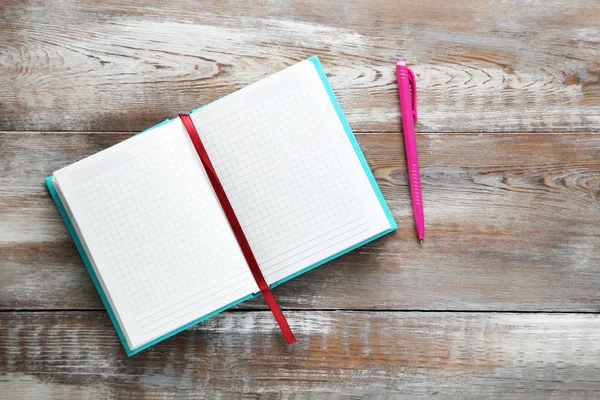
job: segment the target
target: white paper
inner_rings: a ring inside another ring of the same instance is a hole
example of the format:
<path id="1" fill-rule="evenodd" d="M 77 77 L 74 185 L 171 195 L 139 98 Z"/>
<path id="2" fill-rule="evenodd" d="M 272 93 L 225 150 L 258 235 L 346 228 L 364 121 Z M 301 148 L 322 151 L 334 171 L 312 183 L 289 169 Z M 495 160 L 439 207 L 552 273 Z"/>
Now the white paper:
<path id="1" fill-rule="evenodd" d="M 181 121 L 176 120 L 139 135 L 55 173 L 55 178 L 106 294 L 119 320 L 131 348 L 136 348 L 258 290 L 232 232 Z M 206 106 L 192 114 L 192 118 L 268 283 L 276 282 L 340 252 L 390 228 L 389 223 L 313 64 L 309 61 L 304 61 Z"/>

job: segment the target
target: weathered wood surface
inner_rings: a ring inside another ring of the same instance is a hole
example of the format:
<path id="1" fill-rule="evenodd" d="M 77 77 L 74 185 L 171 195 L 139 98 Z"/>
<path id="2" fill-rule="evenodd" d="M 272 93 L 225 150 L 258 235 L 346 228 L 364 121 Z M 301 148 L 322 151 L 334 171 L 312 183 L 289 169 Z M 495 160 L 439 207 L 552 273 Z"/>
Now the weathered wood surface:
<path id="1" fill-rule="evenodd" d="M 534 2 L 450 1 L 427 0 L 411 3 L 409 8 L 395 1 L 384 2 L 373 0 L 270 2 L 187 1 L 167 2 L 157 0 L 135 4 L 105 0 L 82 2 L 76 0 L 42 3 L 31 0 L 3 0 L 0 6 L 0 130 L 115 131 L 137 131 L 218 98 L 308 56 L 318 53 L 355 131 L 398 132 L 399 126 L 393 60 L 403 56 L 413 65 L 418 78 L 420 121 L 416 129 L 423 132 L 515 132 L 600 131 L 600 117 L 597 110 L 600 102 L 600 3 L 596 0 L 558 0 Z"/>
<path id="2" fill-rule="evenodd" d="M 224 313 L 130 358 L 126 357 L 108 317 L 103 312 L 55 312 L 1 313 L 0 318 L 0 382 L 11 394 L 11 399 L 30 398 L 194 398 L 209 399 L 264 396 L 268 398 L 336 398 L 352 396 L 370 398 L 410 398 L 433 395 L 456 398 L 509 398 L 546 399 L 550 393 L 559 398 L 600 398 L 600 315 L 555 314 L 354 312 L 287 312 L 299 340 L 292 346 L 286 346 L 269 311 Z"/>
<path id="3" fill-rule="evenodd" d="M 152 1 L 136 4 L 116 0 L 48 2 L 6 0 L 0 1 L 0 398 L 327 398 L 331 397 L 412 398 L 419 396 L 516 398 L 600 398 L 600 3 L 595 0 L 506 1 L 424 0 L 405 7 L 399 2 L 375 0 L 234 2 Z M 299 340 L 287 347 L 260 298 L 245 303 L 128 359 L 41 180 L 58 168 L 103 149 L 158 122 L 218 98 L 312 54 L 318 54 L 355 132 L 381 187 L 400 227 L 398 231 L 291 281 L 274 290 Z M 393 60 L 404 56 L 418 75 L 419 105 L 418 141 L 425 205 L 427 236 L 424 248 L 416 245 L 402 149 Z"/>
<path id="4" fill-rule="evenodd" d="M 392 134 L 358 134 L 360 144 L 400 227 L 397 232 L 289 282 L 275 291 L 285 308 L 351 309 L 493 310 L 600 311 L 600 135 L 586 134 L 552 135 L 537 134 L 489 135 L 420 135 L 418 139 L 426 219 L 427 237 L 425 246 L 416 245 L 401 136 Z M 0 248 L 5 260 L 5 278 L 0 283 L 2 308 L 101 309 L 102 305 L 61 219 L 43 184 L 43 178 L 59 168 L 125 139 L 130 133 L 38 133 L 0 132 L 0 157 L 4 160 L 5 172 L 0 178 L 2 213 L 0 217 Z M 241 308 L 265 308 L 262 298 L 242 304 Z"/>

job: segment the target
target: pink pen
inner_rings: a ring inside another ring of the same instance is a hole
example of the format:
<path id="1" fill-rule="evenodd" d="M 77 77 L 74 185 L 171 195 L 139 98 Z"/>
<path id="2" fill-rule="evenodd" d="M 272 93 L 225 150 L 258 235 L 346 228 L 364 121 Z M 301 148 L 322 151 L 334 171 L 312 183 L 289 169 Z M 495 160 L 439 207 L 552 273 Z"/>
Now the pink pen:
<path id="1" fill-rule="evenodd" d="M 405 150 L 412 204 L 417 234 L 418 237 L 422 244 L 424 237 L 424 218 L 420 180 L 419 170 L 413 119 L 417 121 L 416 98 L 416 87 L 415 76 L 411 69 L 407 67 L 404 60 L 399 59 L 396 63 L 396 67 L 399 97 L 404 137 Z M 412 89 L 412 101 L 411 98 L 411 87 Z"/>

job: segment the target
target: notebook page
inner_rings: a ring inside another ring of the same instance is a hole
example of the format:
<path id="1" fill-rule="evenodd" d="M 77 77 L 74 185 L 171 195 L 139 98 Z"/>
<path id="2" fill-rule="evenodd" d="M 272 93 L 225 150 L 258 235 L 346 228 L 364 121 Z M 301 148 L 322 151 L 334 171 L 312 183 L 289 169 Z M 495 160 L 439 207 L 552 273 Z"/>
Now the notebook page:
<path id="1" fill-rule="evenodd" d="M 59 189 L 93 266 L 131 348 L 138 347 L 258 290 L 229 225 L 188 137 L 177 121 L 166 124 L 137 136 L 54 173 Z"/>
<path id="2" fill-rule="evenodd" d="M 193 112 L 192 117 L 268 283 L 270 284 L 323 260 L 390 228 L 389 223 L 312 62 L 303 61 Z"/>

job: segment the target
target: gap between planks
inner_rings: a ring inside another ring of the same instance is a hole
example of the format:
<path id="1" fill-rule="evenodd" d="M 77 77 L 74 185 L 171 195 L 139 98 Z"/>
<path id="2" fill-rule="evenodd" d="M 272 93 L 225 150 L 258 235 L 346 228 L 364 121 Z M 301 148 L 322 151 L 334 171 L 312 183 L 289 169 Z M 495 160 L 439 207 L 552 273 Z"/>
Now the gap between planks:
<path id="1" fill-rule="evenodd" d="M 583 311 L 561 310 L 525 310 L 521 311 L 515 310 L 474 310 L 464 309 L 460 310 L 446 309 L 442 310 L 430 309 L 387 309 L 333 308 L 289 308 L 281 307 L 282 310 L 288 312 L 348 312 L 371 313 L 420 313 L 475 314 L 563 314 L 568 315 L 573 314 L 577 315 L 581 314 L 588 315 L 600 315 L 600 311 Z M 41 308 L 31 309 L 8 309 L 0 309 L 0 313 L 29 313 L 68 312 L 88 312 L 93 313 L 106 312 L 106 309 L 45 309 Z M 256 309 L 230 309 L 222 311 L 222 313 L 254 313 L 270 312 L 269 308 L 258 308 Z"/>
<path id="2" fill-rule="evenodd" d="M 493 136 L 510 135 L 516 136 L 523 135 L 600 135 L 600 131 L 555 131 L 533 132 L 521 132 L 517 131 L 497 132 L 482 132 L 473 131 L 457 132 L 439 132 L 415 132 L 416 136 L 435 135 L 495 135 Z M 34 130 L 0 130 L 0 134 L 67 134 L 71 133 L 76 134 L 110 134 L 121 135 L 128 134 L 135 135 L 141 131 L 91 131 L 69 130 L 62 131 L 58 130 L 50 130 L 46 131 Z M 367 135 L 390 134 L 402 134 L 402 131 L 389 130 L 391 131 L 352 131 L 356 135 Z"/>

